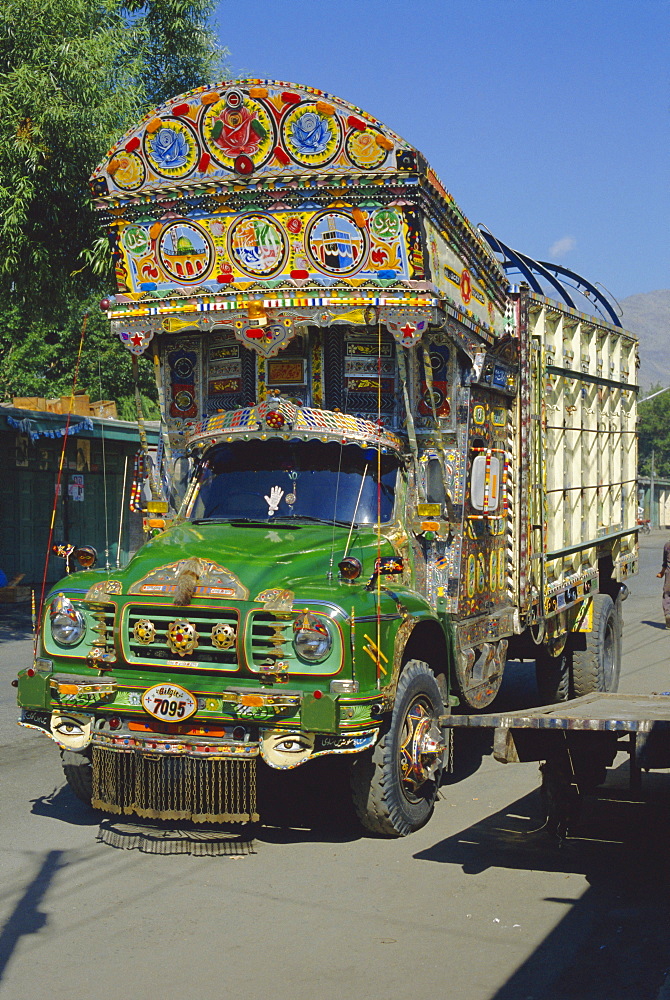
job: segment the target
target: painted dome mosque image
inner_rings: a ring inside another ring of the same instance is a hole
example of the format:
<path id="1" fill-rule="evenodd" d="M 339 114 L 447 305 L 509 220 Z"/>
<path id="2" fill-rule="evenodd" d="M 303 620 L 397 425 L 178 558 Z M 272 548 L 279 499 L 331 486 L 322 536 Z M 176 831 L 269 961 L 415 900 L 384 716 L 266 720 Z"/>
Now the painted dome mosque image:
<path id="1" fill-rule="evenodd" d="M 210 269 L 212 257 L 211 249 L 202 233 L 192 225 L 177 223 L 164 230 L 161 240 L 160 253 L 162 264 L 171 274 L 179 279 L 186 280 L 203 276 Z"/>

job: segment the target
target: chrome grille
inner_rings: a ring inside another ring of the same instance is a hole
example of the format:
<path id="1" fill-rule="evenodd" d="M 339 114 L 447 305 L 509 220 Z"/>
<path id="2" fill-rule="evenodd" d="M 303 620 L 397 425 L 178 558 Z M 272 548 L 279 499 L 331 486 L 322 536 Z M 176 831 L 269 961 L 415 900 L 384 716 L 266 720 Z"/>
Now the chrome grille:
<path id="1" fill-rule="evenodd" d="M 113 664 L 115 659 L 114 648 L 114 625 L 116 608 L 114 604 L 89 600 L 72 602 L 78 607 L 85 611 L 87 625 L 86 642 L 88 646 L 87 657 L 90 666 L 92 660 Z"/>
<path id="2" fill-rule="evenodd" d="M 113 632 L 115 613 L 115 604 L 89 601 L 74 601 L 75 606 L 80 606 L 87 614 L 89 634 L 93 636 L 93 640 L 96 645 L 104 645 L 113 646 Z"/>
<path id="3" fill-rule="evenodd" d="M 332 621 L 334 643 L 332 653 L 326 661 L 318 663 L 307 663 L 300 659 L 296 653 L 293 644 L 294 633 L 293 628 L 298 612 L 255 610 L 250 613 L 247 623 L 247 632 L 245 650 L 249 668 L 256 673 L 271 672 L 280 662 L 287 665 L 282 672 L 292 675 L 304 674 L 323 675 L 337 673 L 341 666 L 342 652 L 342 645 L 339 633 Z"/>
<path id="4" fill-rule="evenodd" d="M 191 666 L 195 662 L 201 669 L 233 672 L 238 670 L 237 646 L 239 636 L 230 648 L 225 650 L 217 648 L 212 642 L 212 629 L 219 624 L 233 626 L 237 636 L 239 629 L 239 614 L 235 608 L 170 607 L 147 605 L 133 605 L 127 611 L 125 632 L 129 663 L 136 663 L 146 667 L 164 668 L 168 660 L 173 665 Z M 198 635 L 198 646 L 182 657 L 168 645 L 167 634 L 170 623 L 182 618 L 193 625 Z M 149 643 L 141 643 L 134 635 L 135 625 L 142 620 L 147 620 L 153 624 L 156 637 Z"/>
<path id="5" fill-rule="evenodd" d="M 292 644 L 294 615 L 291 613 L 289 618 L 280 613 L 257 611 L 252 613 L 251 630 L 251 669 L 257 671 L 264 667 L 273 666 L 279 661 L 287 662 L 292 664 L 296 659 Z"/>

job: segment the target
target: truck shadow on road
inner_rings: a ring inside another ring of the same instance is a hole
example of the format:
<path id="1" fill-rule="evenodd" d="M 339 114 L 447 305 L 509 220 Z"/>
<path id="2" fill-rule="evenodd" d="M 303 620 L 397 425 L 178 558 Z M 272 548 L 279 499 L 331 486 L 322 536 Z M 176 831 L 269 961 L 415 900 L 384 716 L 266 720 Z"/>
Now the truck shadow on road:
<path id="1" fill-rule="evenodd" d="M 76 826 L 95 826 L 99 821 L 99 815 L 75 796 L 67 785 L 63 785 L 50 793 L 31 800 L 31 811 L 33 815 L 48 817 Z"/>
<path id="2" fill-rule="evenodd" d="M 99 843 L 119 849 L 136 849 L 145 853 L 210 855 L 215 854 L 251 854 L 254 842 L 284 844 L 306 842 L 345 843 L 360 839 L 365 835 L 356 817 L 350 797 L 346 761 L 333 757 L 306 765 L 294 771 L 265 773 L 259 780 L 258 806 L 261 817 L 260 823 L 236 824 L 201 824 L 184 821 L 167 821 L 143 819 L 135 816 L 104 816 L 77 799 L 67 784 L 31 801 L 32 813 L 72 825 L 98 827 L 97 839 Z"/>
<path id="3" fill-rule="evenodd" d="M 357 819 L 351 798 L 347 759 L 339 756 L 331 756 L 312 761 L 292 771 L 263 771 L 259 786 L 259 810 L 262 818 L 257 833 L 258 840 L 279 844 L 302 842 L 345 843 L 360 839 L 365 835 Z"/>
<path id="4" fill-rule="evenodd" d="M 657 773 L 645 775 L 642 801 L 633 801 L 627 789 L 628 763 L 609 774 L 608 783 L 598 796 L 585 798 L 580 816 L 567 839 L 561 843 L 544 831 L 540 790 L 527 795 L 489 817 L 415 855 L 417 860 L 461 866 L 464 873 L 477 877 L 490 868 L 582 874 L 590 886 L 579 898 L 546 897 L 546 902 L 572 907 L 549 935 L 490 1000 L 518 1000 L 522 998 L 564 1000 L 611 1000 L 626 997 L 655 1000 L 668 973 L 670 948 L 670 853 L 667 845 L 670 826 L 670 775 Z M 492 920 L 499 904 L 492 900 Z"/>
<path id="5" fill-rule="evenodd" d="M 69 786 L 65 785 L 48 794 L 31 801 L 33 814 L 77 826 L 97 828 L 96 841 L 100 844 L 118 849 L 135 850 L 149 854 L 185 854 L 215 856 L 226 855 L 239 856 L 254 853 L 253 845 L 256 827 L 249 824 L 239 825 L 201 824 L 142 819 L 134 816 L 116 816 L 102 815 L 76 798 Z"/>

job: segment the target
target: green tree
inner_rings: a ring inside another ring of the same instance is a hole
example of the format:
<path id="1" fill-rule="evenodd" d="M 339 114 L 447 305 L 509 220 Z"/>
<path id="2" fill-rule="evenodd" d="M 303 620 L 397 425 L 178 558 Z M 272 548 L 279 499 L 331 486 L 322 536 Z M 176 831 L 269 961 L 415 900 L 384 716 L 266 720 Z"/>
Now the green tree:
<path id="1" fill-rule="evenodd" d="M 99 356 L 104 358 L 104 393 L 109 399 L 127 395 L 130 361 L 110 338 L 108 326 L 97 309 L 97 299 L 114 288 L 113 274 L 91 203 L 88 178 L 108 149 L 136 119 L 172 94 L 200 85 L 223 73 L 223 53 L 207 23 L 215 4 L 211 0 L 7 0 L 0 10 L 0 316 L 0 385 L 4 395 L 58 395 L 68 380 L 70 392 L 83 312 L 89 311 L 88 329 L 78 385 L 93 395 Z"/>
<path id="2" fill-rule="evenodd" d="M 225 53 L 216 41 L 207 23 L 216 6 L 213 0 L 155 0 L 148 2 L 141 0 L 126 0 L 125 7 L 132 20 L 134 36 L 133 43 L 143 62 L 142 82 L 145 102 L 152 107 L 204 83 L 221 78 Z"/>
<path id="3" fill-rule="evenodd" d="M 653 452 L 655 476 L 670 477 L 670 388 L 667 392 L 662 392 L 654 398 L 643 400 L 639 403 L 638 417 L 639 473 L 648 477 L 651 473 L 652 452 Z M 649 396 L 661 389 L 660 385 L 652 387 Z"/>
<path id="4" fill-rule="evenodd" d="M 51 321 L 38 316 L 28 328 L 23 325 L 20 309 L 13 305 L 0 314 L 4 321 L 7 340 L 12 342 L 6 351 L 3 364 L 0 368 L 0 398 L 19 396 L 36 396 L 52 398 L 71 394 L 73 390 L 85 392 L 93 399 L 115 399 L 119 418 L 130 420 L 136 419 L 135 382 L 132 370 L 132 355 L 110 334 L 109 321 L 99 308 L 100 293 L 91 293 L 84 301 L 74 301 Z M 152 361 L 147 358 L 139 358 L 138 383 L 143 402 L 144 416 L 154 420 L 159 418 Z"/>

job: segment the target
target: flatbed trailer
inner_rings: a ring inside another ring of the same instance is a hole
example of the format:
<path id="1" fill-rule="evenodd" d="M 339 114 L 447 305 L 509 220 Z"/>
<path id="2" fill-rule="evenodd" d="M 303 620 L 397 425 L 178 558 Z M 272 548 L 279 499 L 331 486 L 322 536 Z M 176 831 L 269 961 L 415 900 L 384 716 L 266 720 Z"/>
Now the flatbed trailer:
<path id="1" fill-rule="evenodd" d="M 571 701 L 515 711 L 483 714 L 446 714 L 439 720 L 444 729 L 493 729 L 493 757 L 501 763 L 541 762 L 542 786 L 548 828 L 560 836 L 565 835 L 578 812 L 582 796 L 594 792 L 605 780 L 607 770 L 620 750 L 628 753 L 630 760 L 630 789 L 636 795 L 641 791 L 641 771 L 670 768 L 670 693 L 643 695 L 616 693 L 592 693 Z"/>

